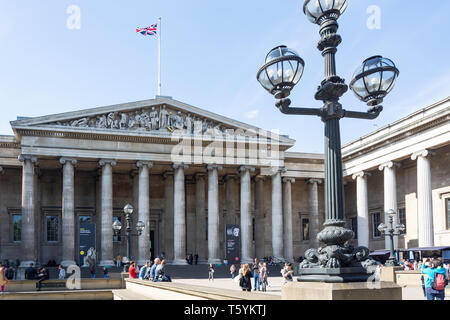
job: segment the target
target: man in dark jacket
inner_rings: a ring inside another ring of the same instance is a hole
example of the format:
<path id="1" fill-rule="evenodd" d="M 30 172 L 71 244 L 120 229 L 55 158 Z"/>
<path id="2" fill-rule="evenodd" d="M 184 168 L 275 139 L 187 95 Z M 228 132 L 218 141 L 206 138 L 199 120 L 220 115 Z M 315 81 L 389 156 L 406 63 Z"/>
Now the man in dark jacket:
<path id="1" fill-rule="evenodd" d="M 35 280 L 37 275 L 36 269 L 34 268 L 34 264 L 32 263 L 25 271 L 25 279 L 28 280 Z"/>
<path id="2" fill-rule="evenodd" d="M 48 271 L 44 268 L 42 268 L 37 278 L 38 282 L 37 283 L 38 287 L 37 291 L 40 291 L 41 289 L 41 285 L 42 281 L 48 280 L 49 279 L 49 275 Z"/>

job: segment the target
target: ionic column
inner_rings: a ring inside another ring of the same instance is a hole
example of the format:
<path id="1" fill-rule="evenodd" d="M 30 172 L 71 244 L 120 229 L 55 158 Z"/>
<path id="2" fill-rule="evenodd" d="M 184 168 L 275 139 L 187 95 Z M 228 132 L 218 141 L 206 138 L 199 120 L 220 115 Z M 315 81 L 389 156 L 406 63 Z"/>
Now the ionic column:
<path id="1" fill-rule="evenodd" d="M 219 222 L 219 203 L 218 180 L 218 170 L 222 170 L 222 167 L 218 165 L 213 164 L 207 166 L 208 174 L 208 263 L 216 264 L 217 263 L 221 263 L 220 254 Z"/>
<path id="2" fill-rule="evenodd" d="M 36 264 L 37 257 L 35 236 L 36 232 L 35 213 L 35 200 L 36 202 L 35 193 L 35 164 L 37 164 L 37 157 L 29 155 L 20 155 L 18 159 L 23 163 L 22 184 L 22 230 L 21 235 L 22 257 L 20 267 L 28 267 L 31 263 Z"/>
<path id="3" fill-rule="evenodd" d="M 255 219 L 256 223 L 255 228 L 255 257 L 261 259 L 265 256 L 264 253 L 264 244 L 265 240 L 264 238 L 265 234 L 264 211 L 264 176 L 256 176 L 255 179 L 256 183 L 255 190 Z"/>
<path id="4" fill-rule="evenodd" d="M 250 173 L 256 169 L 248 166 L 241 166 L 239 170 L 241 174 L 240 211 L 241 239 L 241 263 L 251 263 L 252 261 L 251 253 L 252 245 L 252 228 L 251 205 L 251 186 Z"/>
<path id="5" fill-rule="evenodd" d="M 113 213 L 112 201 L 113 191 L 113 174 L 112 167 L 116 165 L 116 160 L 102 159 L 99 162 L 99 166 L 102 167 L 101 184 L 101 259 L 99 265 L 102 266 L 113 265 L 113 231 L 112 227 Z"/>
<path id="6" fill-rule="evenodd" d="M 384 172 L 384 221 L 387 225 L 389 218 L 387 212 L 392 209 L 397 213 L 397 195 L 396 172 L 396 168 L 398 164 L 392 161 L 390 161 L 379 166 L 379 170 Z M 391 245 L 389 236 L 385 235 L 385 248 L 390 251 Z M 394 236 L 394 249 L 398 249 L 398 236 Z M 394 218 L 394 227 L 397 223 L 397 218 Z"/>
<path id="7" fill-rule="evenodd" d="M 276 259 L 283 261 L 283 254 L 284 256 L 283 247 L 283 226 L 282 203 L 282 189 L 281 174 L 284 170 L 279 168 L 272 176 L 272 256 Z"/>
<path id="8" fill-rule="evenodd" d="M 322 179 L 310 179 L 306 181 L 308 188 L 308 206 L 309 212 L 310 234 L 310 246 L 308 247 L 314 248 L 318 248 L 320 243 L 317 239 L 317 236 L 320 231 L 319 203 L 318 198 L 318 185 L 322 183 Z"/>
<path id="9" fill-rule="evenodd" d="M 417 201 L 418 223 L 418 241 L 419 247 L 430 247 L 434 246 L 434 231 L 433 222 L 432 199 L 431 172 L 430 161 L 431 151 L 427 150 L 425 150 L 414 153 L 411 157 L 412 161 L 417 159 Z"/>
<path id="10" fill-rule="evenodd" d="M 174 255 L 173 264 L 178 265 L 182 265 L 187 264 L 186 257 L 186 227 L 185 206 L 186 208 L 185 199 L 185 177 L 184 170 L 188 168 L 188 166 L 184 164 L 173 164 L 174 172 Z"/>
<path id="11" fill-rule="evenodd" d="M 203 263 L 207 263 L 206 230 L 206 226 L 205 203 L 205 173 L 198 173 L 195 175 L 196 185 L 196 252 L 194 252 L 198 254 L 198 261 Z"/>
<path id="12" fill-rule="evenodd" d="M 239 224 L 236 213 L 237 205 L 239 198 L 237 180 L 237 176 L 233 174 L 229 174 L 225 176 L 226 186 L 226 209 L 225 224 Z"/>
<path id="13" fill-rule="evenodd" d="M 63 166 L 63 181 L 62 204 L 62 260 L 61 264 L 63 267 L 67 267 L 71 265 L 76 265 L 75 258 L 75 217 L 74 206 L 75 208 L 74 199 L 74 167 L 77 163 L 76 159 L 62 157 L 64 158 L 60 158 L 60 162 Z"/>
<path id="14" fill-rule="evenodd" d="M 369 247 L 369 216 L 368 203 L 367 182 L 367 178 L 370 174 L 366 172 L 362 171 L 351 176 L 355 180 L 356 178 L 357 215 L 357 233 L 358 246 Z"/>
<path id="15" fill-rule="evenodd" d="M 164 206 L 163 225 L 162 227 L 164 231 L 162 235 L 163 239 L 162 243 L 164 247 L 162 249 L 162 253 L 166 259 L 172 261 L 174 257 L 174 175 L 172 171 L 167 171 L 163 173 L 164 187 Z"/>
<path id="16" fill-rule="evenodd" d="M 284 231 L 283 234 L 284 252 L 284 256 L 285 260 L 289 262 L 293 262 L 293 244 L 292 221 L 292 188 L 291 184 L 295 182 L 294 178 L 286 177 L 282 179 L 283 183 L 283 227 Z"/>
<path id="17" fill-rule="evenodd" d="M 137 261 L 138 265 L 144 265 L 150 256 L 150 211 L 149 188 L 149 170 L 152 166 L 152 161 L 137 161 L 136 166 L 139 170 L 139 186 L 138 188 L 139 192 L 138 197 L 138 221 L 144 221 L 145 227 L 142 233 L 138 238 L 138 257 Z"/>

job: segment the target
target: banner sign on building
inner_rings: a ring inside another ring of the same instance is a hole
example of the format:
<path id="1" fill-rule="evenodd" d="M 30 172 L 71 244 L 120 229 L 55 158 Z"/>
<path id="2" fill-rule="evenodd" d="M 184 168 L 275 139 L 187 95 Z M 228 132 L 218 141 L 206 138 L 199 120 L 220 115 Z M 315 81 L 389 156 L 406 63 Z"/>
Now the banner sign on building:
<path id="1" fill-rule="evenodd" d="M 96 249 L 96 244 L 95 223 L 85 222 L 80 222 L 79 231 L 79 260 L 80 266 L 84 266 L 84 260 L 87 256 L 90 248 Z"/>
<path id="2" fill-rule="evenodd" d="M 227 224 L 226 227 L 226 260 L 227 258 L 229 264 L 239 264 L 240 258 L 240 238 L 241 236 L 240 231 L 240 226 L 235 224 Z"/>

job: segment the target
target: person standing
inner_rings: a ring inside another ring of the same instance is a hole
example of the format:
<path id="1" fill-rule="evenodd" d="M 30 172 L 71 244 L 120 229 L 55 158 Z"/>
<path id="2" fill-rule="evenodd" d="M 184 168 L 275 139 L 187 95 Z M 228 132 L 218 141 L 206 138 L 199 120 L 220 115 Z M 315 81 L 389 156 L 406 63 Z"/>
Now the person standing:
<path id="1" fill-rule="evenodd" d="M 116 260 L 116 267 L 120 268 L 121 266 L 121 256 L 119 255 L 117 255 Z"/>
<path id="2" fill-rule="evenodd" d="M 254 291 L 260 291 L 260 275 L 258 259 L 256 257 L 252 266 L 252 267 L 254 282 Z"/>
<path id="3" fill-rule="evenodd" d="M 198 255 L 196 252 L 195 257 L 195 265 L 199 264 L 198 263 Z"/>
<path id="4" fill-rule="evenodd" d="M 0 261 L 0 281 L 1 295 L 5 295 L 4 294 L 5 285 L 9 283 L 9 282 L 5 275 L 5 269 Z"/>
<path id="5" fill-rule="evenodd" d="M 59 265 L 58 270 L 59 268 L 58 279 L 60 280 L 64 280 L 66 276 L 66 274 L 65 269 L 61 266 L 63 265 Z"/>
<path id="6" fill-rule="evenodd" d="M 37 276 L 37 273 L 33 263 L 31 263 L 29 267 L 25 270 L 25 279 L 28 280 L 35 280 Z"/>
<path id="7" fill-rule="evenodd" d="M 129 274 L 130 278 L 134 279 L 138 278 L 137 277 L 136 265 L 134 261 L 132 261 L 129 268 Z"/>
<path id="8" fill-rule="evenodd" d="M 214 268 L 212 264 L 211 265 L 210 263 L 209 268 L 208 280 L 211 281 L 211 280 L 214 281 Z"/>
<path id="9" fill-rule="evenodd" d="M 267 265 L 264 261 L 264 263 L 260 263 L 260 278 L 262 290 L 264 292 L 266 292 L 267 287 L 268 283 L 268 274 Z"/>
<path id="10" fill-rule="evenodd" d="M 250 292 L 251 290 L 251 281 L 252 273 L 248 264 L 245 264 L 242 269 L 242 277 L 240 280 L 240 287 L 241 287 L 243 291 L 247 291 Z"/>
<path id="11" fill-rule="evenodd" d="M 234 264 L 232 264 L 230 268 L 231 279 L 232 277 L 233 281 L 235 277 L 236 268 Z"/>
<path id="12" fill-rule="evenodd" d="M 425 283 L 425 287 L 427 300 L 445 300 L 445 287 L 448 281 L 447 274 L 446 270 L 442 267 L 442 261 L 435 259 L 431 263 L 425 262 L 422 266 L 421 273 L 427 275 L 427 279 Z"/>

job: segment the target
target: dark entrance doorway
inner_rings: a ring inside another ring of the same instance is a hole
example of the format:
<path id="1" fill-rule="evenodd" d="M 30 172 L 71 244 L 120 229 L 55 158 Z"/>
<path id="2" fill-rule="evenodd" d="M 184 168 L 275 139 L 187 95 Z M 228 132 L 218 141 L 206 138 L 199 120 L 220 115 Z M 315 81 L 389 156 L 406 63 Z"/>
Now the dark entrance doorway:
<path id="1" fill-rule="evenodd" d="M 150 232 L 150 259 L 153 261 L 155 258 L 155 232 L 156 231 L 152 230 Z"/>

